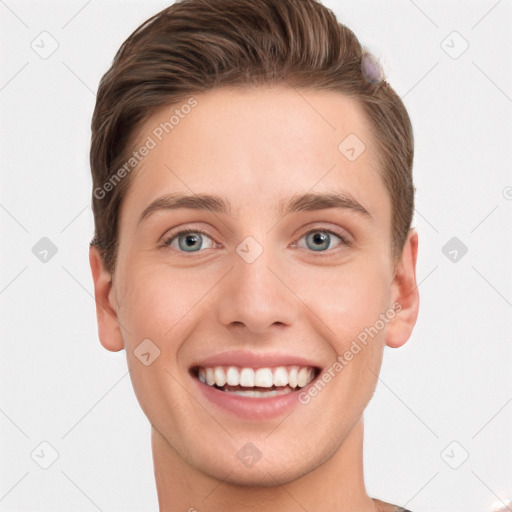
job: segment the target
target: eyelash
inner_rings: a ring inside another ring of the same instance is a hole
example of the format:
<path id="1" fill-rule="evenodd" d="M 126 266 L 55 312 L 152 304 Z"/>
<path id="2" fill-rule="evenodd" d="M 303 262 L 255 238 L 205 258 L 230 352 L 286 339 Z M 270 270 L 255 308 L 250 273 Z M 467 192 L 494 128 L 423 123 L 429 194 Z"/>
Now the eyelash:
<path id="1" fill-rule="evenodd" d="M 163 241 L 162 246 L 164 248 L 169 248 L 172 241 L 178 238 L 178 237 L 192 233 L 199 233 L 211 239 L 215 245 L 216 243 L 208 232 L 199 228 L 187 228 L 172 234 Z M 318 232 L 325 233 L 338 237 L 340 240 L 339 246 L 351 247 L 352 243 L 344 236 L 332 230 L 320 228 L 313 228 L 302 235 L 297 241 L 292 244 L 295 248 L 298 248 L 296 244 L 303 238 L 312 233 Z M 323 251 L 316 251 L 310 250 L 309 252 L 315 253 L 319 256 L 329 256 L 338 246 L 334 248 Z M 197 251 L 192 251 L 188 254 L 198 253 L 202 252 L 202 250 Z M 182 253 L 187 253 L 187 251 L 173 249 L 176 251 Z"/>

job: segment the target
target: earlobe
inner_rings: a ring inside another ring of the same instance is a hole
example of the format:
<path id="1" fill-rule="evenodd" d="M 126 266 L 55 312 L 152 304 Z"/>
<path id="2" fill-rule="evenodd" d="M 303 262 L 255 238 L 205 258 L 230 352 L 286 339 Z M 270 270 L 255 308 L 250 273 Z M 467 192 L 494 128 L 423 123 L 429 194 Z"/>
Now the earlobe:
<path id="1" fill-rule="evenodd" d="M 104 267 L 103 261 L 96 246 L 91 245 L 89 251 L 89 259 L 94 285 L 94 295 L 96 306 L 96 311 L 99 339 L 104 348 L 111 351 L 119 351 L 124 348 L 124 344 L 117 317 L 115 299 L 113 291 L 112 276 Z"/>
<path id="2" fill-rule="evenodd" d="M 391 304 L 397 312 L 394 318 L 388 325 L 386 331 L 386 345 L 393 348 L 399 347 L 406 343 L 410 337 L 418 316 L 419 306 L 419 296 L 416 279 L 416 268 L 418 244 L 418 233 L 413 229 L 411 229 L 404 245 L 401 260 L 397 267 L 392 284 L 391 293 Z"/>

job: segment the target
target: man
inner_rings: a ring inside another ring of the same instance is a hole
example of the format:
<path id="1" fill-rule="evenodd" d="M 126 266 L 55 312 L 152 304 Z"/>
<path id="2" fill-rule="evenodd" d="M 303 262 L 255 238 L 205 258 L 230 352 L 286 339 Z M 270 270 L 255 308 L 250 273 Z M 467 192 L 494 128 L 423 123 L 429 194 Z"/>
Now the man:
<path id="1" fill-rule="evenodd" d="M 411 226 L 414 201 L 412 177 L 413 138 L 410 120 L 400 99 L 383 78 L 380 68 L 347 27 L 338 23 L 333 13 L 314 0 L 185 0 L 172 5 L 143 24 L 125 41 L 101 82 L 92 124 L 91 164 L 96 232 L 90 250 L 100 342 L 111 351 L 125 350 L 135 393 L 152 426 L 152 448 L 160 511 L 296 511 L 380 512 L 405 510 L 367 495 L 363 474 L 363 413 L 376 388 L 384 347 L 399 347 L 408 340 L 417 318 L 419 302 L 415 274 L 418 238 Z"/>

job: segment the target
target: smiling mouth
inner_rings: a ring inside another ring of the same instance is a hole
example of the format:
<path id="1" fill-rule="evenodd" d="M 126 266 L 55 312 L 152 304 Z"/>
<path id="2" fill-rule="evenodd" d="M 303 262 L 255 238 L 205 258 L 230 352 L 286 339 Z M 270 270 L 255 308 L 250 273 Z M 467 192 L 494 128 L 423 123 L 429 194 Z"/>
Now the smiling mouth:
<path id="1" fill-rule="evenodd" d="M 290 365 L 289 366 L 267 367 L 258 368 L 233 366 L 195 367 L 191 369 L 192 375 L 206 385 L 224 392 L 252 398 L 261 398 L 277 396 L 299 391 L 313 381 L 321 373 L 318 367 Z"/>

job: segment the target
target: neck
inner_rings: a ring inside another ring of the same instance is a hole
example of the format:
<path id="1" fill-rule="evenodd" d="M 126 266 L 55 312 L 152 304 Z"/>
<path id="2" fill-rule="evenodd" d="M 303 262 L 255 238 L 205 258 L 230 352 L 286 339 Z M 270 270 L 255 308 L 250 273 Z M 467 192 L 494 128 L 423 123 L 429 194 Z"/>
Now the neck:
<path id="1" fill-rule="evenodd" d="M 276 512 L 290 512 L 298 510 L 325 510 L 340 512 L 375 512 L 375 502 L 367 495 L 364 484 L 363 463 L 363 422 L 362 417 L 355 425 L 332 457 L 316 468 L 294 481 L 282 485 L 277 481 L 275 486 L 259 487 L 242 486 L 223 481 L 221 476 L 217 479 L 202 472 L 200 468 L 193 467 L 179 455 L 156 429 L 152 427 L 152 447 L 154 467 L 160 512 L 201 512 L 206 509 L 210 512 L 232 512 L 242 510 L 249 512 L 262 512 L 270 509 Z"/>

